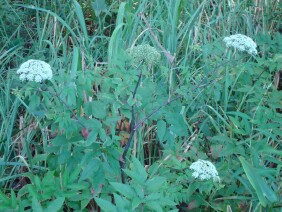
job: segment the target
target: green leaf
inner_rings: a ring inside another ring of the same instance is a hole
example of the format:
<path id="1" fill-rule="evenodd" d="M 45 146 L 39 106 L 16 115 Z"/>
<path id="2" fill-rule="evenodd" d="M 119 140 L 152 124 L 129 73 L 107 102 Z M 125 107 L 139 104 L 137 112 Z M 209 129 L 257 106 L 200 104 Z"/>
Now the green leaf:
<path id="1" fill-rule="evenodd" d="M 49 10 L 48 10 L 41 8 L 36 7 L 32 5 L 15 4 L 14 6 L 16 6 L 32 9 L 40 11 L 45 12 L 53 16 L 64 26 L 68 29 L 71 34 L 73 38 L 74 43 L 78 46 L 77 37 L 73 30 L 71 26 L 67 24 L 67 22 L 65 21 L 59 16 L 55 13 Z"/>
<path id="2" fill-rule="evenodd" d="M 138 172 L 133 171 L 125 169 L 124 171 L 126 174 L 127 175 L 133 180 L 137 182 L 141 185 L 144 185 L 145 181 L 145 179 L 141 176 L 140 176 Z"/>
<path id="3" fill-rule="evenodd" d="M 94 159 L 90 161 L 83 170 L 80 177 L 79 181 L 82 181 L 89 178 L 92 175 L 99 169 L 100 160 L 96 159 Z"/>
<path id="4" fill-rule="evenodd" d="M 166 122 L 162 120 L 159 120 L 157 123 L 157 135 L 160 141 L 163 141 L 166 131 Z"/>
<path id="5" fill-rule="evenodd" d="M 0 189 L 0 198 L 2 203 L 4 200 L 5 203 L 9 203 L 10 200 L 9 199 Z"/>
<path id="6" fill-rule="evenodd" d="M 88 120 L 82 120 L 82 122 L 86 127 L 88 129 L 92 130 L 92 132 L 94 132 L 98 133 L 99 131 L 102 126 L 102 124 L 96 119 L 90 119 Z"/>
<path id="7" fill-rule="evenodd" d="M 92 107 L 92 115 L 97 118 L 102 119 L 104 119 L 105 118 L 107 114 L 106 113 L 106 104 L 104 102 L 100 101 L 95 101 L 91 102 L 93 106 Z"/>
<path id="8" fill-rule="evenodd" d="M 242 165 L 248 179 L 251 184 L 255 190 L 260 202 L 262 206 L 266 207 L 268 204 L 273 203 L 277 201 L 277 197 L 273 190 L 266 184 L 265 179 L 264 179 L 259 175 L 257 173 L 253 167 L 242 157 L 240 155 L 239 159 Z"/>
<path id="9" fill-rule="evenodd" d="M 73 50 L 73 56 L 71 68 L 70 75 L 70 79 L 71 81 L 75 79 L 78 68 L 79 51 L 78 47 L 74 47 Z"/>
<path id="10" fill-rule="evenodd" d="M 82 37 L 86 40 L 86 44 L 88 44 L 89 39 L 88 37 L 87 28 L 85 22 L 85 20 L 82 9 L 79 3 L 75 0 L 73 0 L 74 4 L 75 11 L 80 25 L 82 29 L 83 34 L 84 36 Z"/>
<path id="11" fill-rule="evenodd" d="M 148 201 L 147 203 L 146 201 L 146 206 L 149 208 L 154 210 L 158 212 L 162 212 L 163 211 L 161 206 L 160 205 L 157 201 Z"/>
<path id="12" fill-rule="evenodd" d="M 117 25 L 115 29 L 112 34 L 109 44 L 108 51 L 108 58 L 109 64 L 111 64 L 114 58 L 114 56 L 116 56 L 118 51 L 119 43 L 119 39 L 120 31 L 121 31 L 124 24 L 122 23 L 118 25 Z"/>
<path id="13" fill-rule="evenodd" d="M 105 0 L 95 0 L 93 4 L 93 8 L 96 16 L 99 16 L 101 12 L 107 12 L 108 10 L 108 8 L 105 2 Z"/>
<path id="14" fill-rule="evenodd" d="M 116 212 L 118 211 L 116 207 L 117 206 L 114 206 L 111 202 L 104 200 L 100 198 L 94 198 L 99 207 L 104 211 L 111 212 Z"/>
<path id="15" fill-rule="evenodd" d="M 165 177 L 161 177 L 157 176 L 153 178 L 146 181 L 145 186 L 146 186 L 146 190 L 151 191 L 149 192 L 154 192 L 160 190 L 165 182 L 166 182 L 166 178 Z"/>
<path id="16" fill-rule="evenodd" d="M 16 208 L 17 204 L 16 195 L 14 191 L 12 189 L 11 191 L 11 204 L 12 208 Z"/>
<path id="17" fill-rule="evenodd" d="M 30 99 L 29 105 L 29 109 L 33 111 L 40 105 L 40 96 L 36 95 L 32 95 L 31 97 L 30 95 L 29 101 Z"/>
<path id="18" fill-rule="evenodd" d="M 133 100 L 133 95 L 131 94 L 128 99 L 127 102 L 129 106 L 133 106 L 135 103 L 136 102 L 134 98 Z"/>
<path id="19" fill-rule="evenodd" d="M 123 23 L 123 21 L 125 13 L 125 8 L 126 2 L 122 2 L 119 7 L 119 8 L 116 21 L 116 25 L 118 26 L 118 25 Z"/>
<path id="20" fill-rule="evenodd" d="M 138 159 L 134 158 L 132 158 L 132 163 L 133 161 L 132 165 L 133 165 L 131 172 L 130 170 L 125 170 L 125 172 L 131 175 L 131 177 L 142 185 L 144 184 L 146 180 L 148 175 L 145 169 Z M 126 172 L 127 171 L 129 172 Z"/>
<path id="21" fill-rule="evenodd" d="M 65 200 L 65 197 L 58 197 L 58 198 L 49 203 L 49 204 L 45 211 L 47 212 L 52 211 L 52 212 L 59 211 L 62 207 Z"/>
<path id="22" fill-rule="evenodd" d="M 136 197 L 136 194 L 132 188 L 128 185 L 120 183 L 113 182 L 109 183 L 114 187 L 114 189 L 120 193 L 121 194 L 130 199 L 134 197 L 135 195 Z"/>
<path id="23" fill-rule="evenodd" d="M 39 202 L 36 198 L 37 197 L 33 197 L 32 200 L 32 207 L 33 211 L 39 212 L 43 212 L 43 210 Z"/>
<path id="24" fill-rule="evenodd" d="M 130 207 L 130 202 L 126 199 L 115 193 L 114 192 L 114 197 L 116 205 L 118 209 L 118 211 L 128 211 L 128 210 Z"/>

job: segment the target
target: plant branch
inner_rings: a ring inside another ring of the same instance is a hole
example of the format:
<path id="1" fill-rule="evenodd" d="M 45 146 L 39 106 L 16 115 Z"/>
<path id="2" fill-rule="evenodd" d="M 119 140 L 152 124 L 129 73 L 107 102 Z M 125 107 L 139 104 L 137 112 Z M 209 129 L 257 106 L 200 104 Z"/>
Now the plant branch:
<path id="1" fill-rule="evenodd" d="M 134 105 L 132 105 L 131 112 L 131 117 L 132 115 L 130 126 L 130 136 L 126 145 L 123 153 L 120 157 L 119 162 L 120 163 L 121 175 L 122 183 L 125 183 L 125 175 L 124 171 L 125 165 L 126 155 L 130 147 L 136 130 L 134 126 L 135 126 L 135 110 Z M 134 90 L 133 93 L 133 99 L 134 99 L 139 85 L 141 80 L 142 74 L 142 69 L 139 75 L 139 76 L 139 77 Z"/>

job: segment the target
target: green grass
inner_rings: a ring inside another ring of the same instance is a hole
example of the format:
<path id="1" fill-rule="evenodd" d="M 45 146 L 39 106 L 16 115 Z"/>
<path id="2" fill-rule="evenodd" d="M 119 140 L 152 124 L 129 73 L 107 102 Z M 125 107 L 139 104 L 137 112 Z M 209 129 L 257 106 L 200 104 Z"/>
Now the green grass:
<path id="1" fill-rule="evenodd" d="M 274 77 L 282 68 L 281 1 L 220 0 L 162 1 L 118 1 L 104 0 L 90 1 L 62 0 L 40 1 L 13 1 L 5 0 L 0 7 L 0 189 L 0 210 L 25 211 L 124 211 L 215 211 L 280 211 L 282 206 L 281 149 L 281 89 L 274 86 Z M 32 82 L 21 82 L 16 72 L 20 65 L 30 59 L 42 60 L 52 65 L 53 79 L 40 84 Z M 259 55 L 253 56 L 226 48 L 222 38 L 237 33 L 244 34 L 252 38 L 257 43 Z M 152 45 L 161 55 L 161 61 L 155 65 L 133 64 L 127 49 L 142 44 Z M 194 179 L 189 166 L 198 159 L 209 160 L 217 167 L 221 183 Z"/>

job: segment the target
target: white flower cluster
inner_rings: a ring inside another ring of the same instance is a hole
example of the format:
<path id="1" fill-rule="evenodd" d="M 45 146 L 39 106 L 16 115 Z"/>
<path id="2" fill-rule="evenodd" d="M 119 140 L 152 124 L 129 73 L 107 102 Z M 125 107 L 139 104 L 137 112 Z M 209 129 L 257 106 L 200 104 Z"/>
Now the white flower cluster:
<path id="1" fill-rule="evenodd" d="M 133 61 L 137 66 L 140 62 L 144 61 L 145 64 L 149 65 L 153 65 L 158 63 L 160 59 L 161 56 L 159 52 L 153 47 L 147 44 L 143 45 L 139 45 L 134 47 L 127 50 L 130 55 L 133 59 Z"/>
<path id="2" fill-rule="evenodd" d="M 226 37 L 222 40 L 226 43 L 226 47 L 234 47 L 234 48 L 239 50 L 240 51 L 246 51 L 250 54 L 252 55 L 256 55 L 257 53 L 257 49 L 256 51 L 257 45 L 250 37 L 249 37 L 245 35 L 240 34 L 236 34 L 228 37 Z"/>
<path id="3" fill-rule="evenodd" d="M 47 63 L 43 61 L 39 60 L 34 60 L 32 59 L 27 61 L 22 64 L 21 65 L 17 71 L 17 75 L 18 73 L 19 75 L 20 80 L 24 81 L 25 80 L 39 82 L 39 83 L 46 79 L 48 80 L 52 79 L 52 71 L 51 66 Z"/>
<path id="4" fill-rule="evenodd" d="M 220 180 L 218 173 L 215 166 L 209 161 L 199 159 L 199 160 L 191 164 L 189 168 L 194 171 L 192 174 L 193 177 L 197 179 L 197 178 L 201 180 L 208 180 L 212 178 L 214 182 L 219 182 Z"/>

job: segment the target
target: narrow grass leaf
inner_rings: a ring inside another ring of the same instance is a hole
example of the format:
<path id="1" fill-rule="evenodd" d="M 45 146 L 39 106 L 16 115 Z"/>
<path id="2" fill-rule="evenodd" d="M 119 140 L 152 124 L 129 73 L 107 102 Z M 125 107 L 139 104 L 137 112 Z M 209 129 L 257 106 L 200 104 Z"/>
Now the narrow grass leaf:
<path id="1" fill-rule="evenodd" d="M 78 68 L 79 51 L 78 47 L 74 47 L 73 50 L 73 56 L 71 68 L 70 79 L 73 80 L 75 79 Z"/>
<path id="2" fill-rule="evenodd" d="M 84 39 L 86 40 L 86 45 L 88 45 L 89 40 L 88 36 L 87 29 L 85 22 L 85 20 L 82 9 L 79 3 L 75 0 L 73 0 L 76 14 L 81 27 L 84 35 Z"/>
<path id="3" fill-rule="evenodd" d="M 126 2 L 122 2 L 119 7 L 119 8 L 116 21 L 116 26 L 121 25 L 119 24 L 123 24 L 123 21 L 125 13 L 125 8 Z"/>
<path id="4" fill-rule="evenodd" d="M 118 50 L 119 42 L 118 42 L 120 38 L 119 37 L 119 33 L 122 28 L 124 24 L 122 23 L 118 25 L 117 26 L 113 32 L 111 37 L 110 40 L 108 50 L 108 60 L 109 64 L 111 64 L 111 60 L 112 62 L 114 56 L 117 54 Z"/>
<path id="5" fill-rule="evenodd" d="M 55 13 L 49 10 L 48 10 L 41 8 L 36 7 L 32 5 L 15 4 L 15 6 L 23 7 L 25 8 L 32 9 L 40 11 L 45 12 L 53 16 L 64 26 L 68 29 L 71 34 L 73 38 L 73 40 L 78 47 L 77 37 L 74 31 L 73 31 L 71 26 L 65 21 Z"/>

